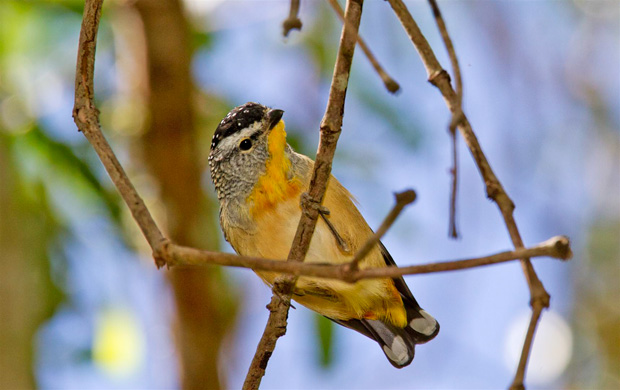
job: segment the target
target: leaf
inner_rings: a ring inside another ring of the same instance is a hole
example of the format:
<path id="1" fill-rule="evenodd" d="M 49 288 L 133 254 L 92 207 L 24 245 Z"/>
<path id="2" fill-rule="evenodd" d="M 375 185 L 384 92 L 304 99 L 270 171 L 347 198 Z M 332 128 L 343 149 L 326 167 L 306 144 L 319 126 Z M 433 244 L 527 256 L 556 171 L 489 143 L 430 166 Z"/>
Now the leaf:
<path id="1" fill-rule="evenodd" d="M 314 19 L 314 24 L 309 28 L 308 33 L 303 34 L 302 41 L 306 47 L 318 68 L 320 76 L 327 81 L 330 80 L 335 62 L 338 45 L 338 39 L 340 27 L 336 23 L 340 23 L 329 7 L 324 4 L 319 8 L 320 16 Z"/>
<path id="2" fill-rule="evenodd" d="M 318 348 L 317 352 L 318 362 L 322 368 L 329 368 L 333 361 L 333 335 L 334 323 L 330 320 L 323 316 L 318 314 L 313 314 L 315 318 L 315 326 L 319 342 L 316 344 Z"/>

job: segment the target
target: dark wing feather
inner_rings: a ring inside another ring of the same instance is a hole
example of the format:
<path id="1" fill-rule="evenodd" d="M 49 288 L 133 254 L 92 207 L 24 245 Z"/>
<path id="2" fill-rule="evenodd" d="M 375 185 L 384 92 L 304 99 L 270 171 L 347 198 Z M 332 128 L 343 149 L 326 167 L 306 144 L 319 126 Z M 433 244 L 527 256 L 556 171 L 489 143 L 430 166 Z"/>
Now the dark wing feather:
<path id="1" fill-rule="evenodd" d="M 420 307 L 403 278 L 402 276 L 393 278 L 393 280 L 397 289 L 403 298 L 405 298 L 410 304 L 419 309 Z M 391 266 L 397 266 L 390 254 L 382 243 L 383 242 L 379 242 L 380 249 L 384 259 L 386 265 Z"/>
<path id="2" fill-rule="evenodd" d="M 424 343 L 435 337 L 439 331 L 439 323 L 423 310 L 422 310 L 402 277 L 392 278 L 401 296 L 407 314 L 408 326 L 400 328 L 390 324 L 376 320 L 360 319 L 341 320 L 329 319 L 341 325 L 354 330 L 376 341 L 381 347 L 386 356 L 392 365 L 397 368 L 402 368 L 410 364 L 414 357 L 416 344 Z M 387 266 L 396 266 L 395 262 L 383 244 L 379 242 L 380 249 Z"/>

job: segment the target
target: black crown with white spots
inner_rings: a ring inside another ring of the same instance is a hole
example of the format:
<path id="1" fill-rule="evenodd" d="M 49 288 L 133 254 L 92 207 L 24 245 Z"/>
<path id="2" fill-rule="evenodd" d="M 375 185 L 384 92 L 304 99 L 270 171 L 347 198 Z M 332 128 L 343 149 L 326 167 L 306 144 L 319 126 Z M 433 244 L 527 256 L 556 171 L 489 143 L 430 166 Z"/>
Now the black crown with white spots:
<path id="1" fill-rule="evenodd" d="M 223 120 L 220 123 L 217 128 L 212 139 L 211 150 L 212 150 L 217 146 L 220 141 L 229 136 L 248 127 L 254 123 L 262 120 L 268 108 L 260 104 L 253 102 L 248 102 L 231 110 Z"/>

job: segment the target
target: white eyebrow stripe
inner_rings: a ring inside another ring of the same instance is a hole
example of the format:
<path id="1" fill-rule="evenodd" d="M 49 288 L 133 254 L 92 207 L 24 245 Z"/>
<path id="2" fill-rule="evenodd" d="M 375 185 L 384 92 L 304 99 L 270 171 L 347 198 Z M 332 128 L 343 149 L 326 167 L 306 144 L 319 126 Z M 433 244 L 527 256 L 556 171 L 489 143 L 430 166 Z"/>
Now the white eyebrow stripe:
<path id="1" fill-rule="evenodd" d="M 236 147 L 236 145 L 240 140 L 245 138 L 249 138 L 256 133 L 260 131 L 261 127 L 261 122 L 257 121 L 248 127 L 243 129 L 240 131 L 232 134 L 226 137 L 219 142 L 217 148 L 226 149 Z"/>

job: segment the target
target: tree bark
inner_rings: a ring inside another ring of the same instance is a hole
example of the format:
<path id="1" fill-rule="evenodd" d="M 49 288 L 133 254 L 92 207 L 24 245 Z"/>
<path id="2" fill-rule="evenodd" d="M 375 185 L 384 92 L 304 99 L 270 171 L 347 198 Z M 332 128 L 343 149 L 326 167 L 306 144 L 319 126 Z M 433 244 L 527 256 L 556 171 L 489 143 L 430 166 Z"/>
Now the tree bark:
<path id="1" fill-rule="evenodd" d="M 160 196 L 166 207 L 167 224 L 164 228 L 174 242 L 214 250 L 218 249 L 216 218 L 214 211 L 217 206 L 206 195 L 200 185 L 203 168 L 200 164 L 200 155 L 194 120 L 193 102 L 194 88 L 190 71 L 191 58 L 190 29 L 179 0 L 137 0 L 135 5 L 144 26 L 148 78 L 146 92 L 148 120 L 144 134 L 141 138 L 141 150 L 144 161 L 159 184 Z M 219 376 L 218 359 L 223 339 L 233 320 L 230 308 L 225 306 L 230 302 L 228 288 L 222 278 L 222 270 L 209 267 L 198 269 L 172 269 L 168 274 L 174 293 L 177 310 L 176 337 L 180 359 L 182 387 L 186 389 L 206 388 L 210 389 L 225 388 L 224 380 Z"/>
<path id="2" fill-rule="evenodd" d="M 48 253 L 50 242 L 58 232 L 58 228 L 51 219 L 44 202 L 30 199 L 32 193 L 26 194 L 11 158 L 12 151 L 5 137 L 0 133 L 0 312 L 0 389 L 34 389 L 36 385 L 34 370 L 36 335 L 40 325 L 52 315 L 62 296 L 51 280 Z"/>

